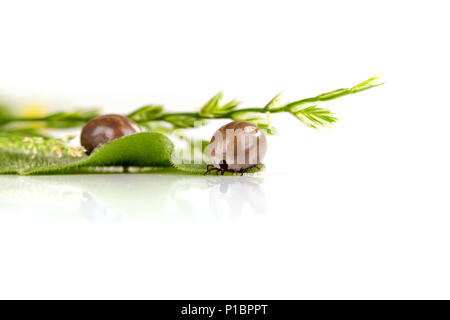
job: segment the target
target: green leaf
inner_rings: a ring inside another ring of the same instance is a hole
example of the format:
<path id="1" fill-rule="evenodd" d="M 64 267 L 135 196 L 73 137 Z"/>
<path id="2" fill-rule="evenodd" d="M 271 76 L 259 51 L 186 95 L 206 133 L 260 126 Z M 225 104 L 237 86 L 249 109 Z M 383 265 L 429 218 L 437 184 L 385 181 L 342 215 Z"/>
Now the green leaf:
<path id="1" fill-rule="evenodd" d="M 143 132 L 116 139 L 96 150 L 88 157 L 79 163 L 80 166 L 136 166 L 140 167 L 151 166 L 170 166 L 170 159 L 173 149 L 173 144 L 167 137 L 162 134 L 154 132 Z"/>
<path id="2" fill-rule="evenodd" d="M 283 109 L 293 113 L 297 112 L 299 109 L 303 109 L 308 106 L 312 106 L 321 101 L 326 101 L 338 98 L 344 96 L 352 94 L 378 86 L 384 84 L 380 77 L 373 77 L 351 88 L 347 88 L 339 89 L 319 95 L 315 97 L 300 100 L 289 103 L 277 109 Z"/>
<path id="3" fill-rule="evenodd" d="M 144 132 L 127 136 L 114 140 L 107 144 L 96 150 L 89 156 L 83 156 L 80 158 L 72 157 L 65 155 L 62 157 L 46 153 L 34 152 L 27 153 L 22 150 L 4 148 L 0 154 L 0 173 L 37 174 L 68 173 L 75 173 L 86 167 L 129 166 L 142 167 L 171 167 L 170 157 L 173 151 L 173 144 L 169 139 L 160 133 L 152 132 Z M 45 139 L 43 143 L 48 143 Z"/>
<path id="4" fill-rule="evenodd" d="M 154 119 L 161 115 L 163 111 L 163 106 L 159 105 L 147 105 L 129 114 L 128 117 L 137 122 L 145 121 L 149 121 Z"/>
<path id="5" fill-rule="evenodd" d="M 201 109 L 199 113 L 202 116 L 208 117 L 212 117 L 213 113 L 213 112 L 219 105 L 219 104 L 223 97 L 223 92 L 221 91 L 211 98 Z"/>
<path id="6" fill-rule="evenodd" d="M 6 152 L 2 151 L 0 154 L 0 174 L 27 174 L 35 170 L 40 170 L 46 168 L 52 168 L 63 167 L 71 164 L 81 160 L 79 158 L 71 157 L 64 157 L 60 158 L 55 155 L 45 155 L 38 154 L 34 155 L 21 152 Z"/>
<path id="7" fill-rule="evenodd" d="M 355 86 L 350 89 L 351 93 L 356 93 L 365 90 L 382 85 L 385 82 L 380 78 L 382 77 L 373 77 Z"/>
<path id="8" fill-rule="evenodd" d="M 312 128 L 317 129 L 317 127 L 321 127 L 332 124 L 337 121 L 337 119 L 332 112 L 328 110 L 314 106 L 312 106 L 299 110 L 292 114 L 296 117 L 306 125 Z"/>
<path id="9" fill-rule="evenodd" d="M 196 164 L 180 163 L 172 159 L 175 153 L 173 144 L 165 135 L 154 132 L 145 132 L 119 138 L 96 150 L 89 156 L 82 154 L 70 156 L 71 148 L 63 145 L 61 140 L 57 139 L 28 138 L 16 137 L 0 137 L 0 174 L 40 175 L 45 174 L 67 174 L 97 172 L 110 172 L 110 167 L 135 167 L 142 168 L 142 172 L 197 174 L 203 174 L 206 170 L 207 163 Z M 54 152 L 55 147 L 66 148 L 59 154 Z M 252 170 L 247 173 L 261 171 L 262 165 Z M 205 140 L 202 144 L 202 149 L 209 144 Z"/>
<path id="10" fill-rule="evenodd" d="M 148 131 L 153 132 L 157 132 L 165 134 L 169 134 L 173 132 L 175 127 L 171 124 L 165 121 L 149 121 L 147 122 L 139 122 L 140 126 L 145 127 Z"/>
<path id="11" fill-rule="evenodd" d="M 177 115 L 168 115 L 164 117 L 164 121 L 166 121 L 170 123 L 176 128 L 194 128 L 197 122 L 199 124 L 204 124 L 204 120 L 197 118 L 193 116 Z"/>
<path id="12" fill-rule="evenodd" d="M 281 97 L 282 92 L 280 92 L 271 99 L 264 108 L 264 110 L 268 110 L 267 111 L 276 109 L 278 108 L 280 103 Z"/>
<path id="13" fill-rule="evenodd" d="M 338 89 L 333 91 L 318 95 L 317 98 L 318 101 L 325 101 L 335 99 L 337 98 L 348 94 L 348 89 Z"/>
<path id="14" fill-rule="evenodd" d="M 240 102 L 234 99 L 225 104 L 221 104 L 223 97 L 223 92 L 219 92 L 206 103 L 201 109 L 199 113 L 200 117 L 210 118 L 221 117 L 229 113 L 233 110 L 240 105 Z"/>
<path id="15" fill-rule="evenodd" d="M 296 104 L 292 104 L 289 109 L 290 112 L 292 113 L 296 113 L 301 110 L 303 110 L 310 107 L 317 107 L 317 104 L 318 103 L 306 100 Z"/>
<path id="16" fill-rule="evenodd" d="M 218 105 L 216 109 L 214 111 L 213 109 L 214 116 L 219 117 L 225 115 L 233 110 L 241 104 L 241 102 L 237 100 L 234 99 L 223 105 Z"/>

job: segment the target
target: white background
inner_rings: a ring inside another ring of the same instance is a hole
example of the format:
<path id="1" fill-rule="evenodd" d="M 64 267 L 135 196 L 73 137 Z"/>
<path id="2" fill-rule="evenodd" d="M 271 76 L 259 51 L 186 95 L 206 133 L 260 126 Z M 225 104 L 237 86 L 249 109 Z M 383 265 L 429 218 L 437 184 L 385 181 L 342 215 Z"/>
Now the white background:
<path id="1" fill-rule="evenodd" d="M 36 101 L 56 110 L 81 106 L 102 106 L 105 111 L 126 113 L 146 103 L 163 103 L 170 110 L 195 110 L 220 89 L 229 97 L 244 100 L 244 106 L 261 106 L 282 89 L 285 101 L 303 98 L 342 87 L 352 86 L 370 77 L 383 74 L 386 85 L 324 104 L 341 118 L 333 130 L 313 131 L 288 115 L 273 116 L 273 122 L 281 134 L 270 138 L 265 172 L 255 177 L 232 178 L 144 175 L 108 175 L 32 177 L 0 176 L 0 298 L 268 298 L 450 298 L 449 135 L 448 123 L 450 116 L 448 85 L 449 66 L 448 9 L 447 1 L 75 1 L 3 1 L 0 5 L 0 95 L 18 105 Z"/>

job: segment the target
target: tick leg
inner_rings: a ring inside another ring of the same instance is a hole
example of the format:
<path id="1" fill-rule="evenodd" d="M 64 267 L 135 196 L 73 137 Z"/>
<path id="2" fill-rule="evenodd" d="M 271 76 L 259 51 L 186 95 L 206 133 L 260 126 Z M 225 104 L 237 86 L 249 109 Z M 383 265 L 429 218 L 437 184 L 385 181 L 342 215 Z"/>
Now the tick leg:
<path id="1" fill-rule="evenodd" d="M 225 172 L 228 172 L 233 174 L 240 173 L 243 175 L 243 171 L 237 171 L 229 169 L 221 169 L 217 168 L 212 165 L 208 165 L 207 167 L 207 171 L 203 174 L 206 175 L 212 171 L 216 171 L 216 175 L 218 175 L 220 171 L 221 176 L 222 174 L 223 176 Z"/>
<path id="2" fill-rule="evenodd" d="M 243 176 L 243 174 L 248 172 L 250 170 L 254 168 L 258 168 L 258 164 L 250 166 L 248 168 L 242 169 L 238 171 L 231 171 L 229 172 L 240 173 L 241 176 Z"/>
<path id="3" fill-rule="evenodd" d="M 212 165 L 207 165 L 207 169 L 205 173 L 203 174 L 206 175 L 211 172 L 215 170 L 216 170 L 217 173 L 218 169 Z"/>

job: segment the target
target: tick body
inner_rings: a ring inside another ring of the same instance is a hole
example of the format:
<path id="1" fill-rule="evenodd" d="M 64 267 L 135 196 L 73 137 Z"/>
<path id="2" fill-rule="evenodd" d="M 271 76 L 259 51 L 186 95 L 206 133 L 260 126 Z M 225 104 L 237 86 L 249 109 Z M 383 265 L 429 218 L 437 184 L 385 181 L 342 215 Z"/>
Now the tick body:
<path id="1" fill-rule="evenodd" d="M 82 129 L 80 141 L 82 146 L 86 149 L 86 153 L 88 154 L 92 153 L 95 149 L 104 145 L 113 140 L 136 133 L 141 132 L 141 127 L 132 120 L 124 116 L 113 114 L 108 114 L 91 119 Z"/>
<path id="2" fill-rule="evenodd" d="M 256 126 L 248 122 L 242 121 L 234 121 L 218 129 L 212 137 L 209 148 L 209 154 L 212 164 L 208 165 L 205 174 L 214 171 L 218 174 L 220 172 L 223 176 L 224 172 L 238 173 L 242 174 L 253 168 L 257 167 L 259 163 L 263 160 L 267 150 L 267 142 L 265 134 Z"/>

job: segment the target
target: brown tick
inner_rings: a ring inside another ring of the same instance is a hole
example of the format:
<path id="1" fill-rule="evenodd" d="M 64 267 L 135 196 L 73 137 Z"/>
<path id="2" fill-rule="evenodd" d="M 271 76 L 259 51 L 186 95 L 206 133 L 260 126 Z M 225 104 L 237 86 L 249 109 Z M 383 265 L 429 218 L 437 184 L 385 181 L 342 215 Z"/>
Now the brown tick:
<path id="1" fill-rule="evenodd" d="M 97 148 L 106 144 L 113 140 L 136 133 L 141 132 L 141 127 L 132 120 L 124 116 L 113 114 L 108 114 L 91 119 L 83 128 L 81 134 L 81 145 L 86 149 L 86 153 L 89 154 Z"/>
<path id="2" fill-rule="evenodd" d="M 213 171 L 222 175 L 226 172 L 243 174 L 251 169 L 255 168 L 263 159 L 267 150 L 267 142 L 265 134 L 256 126 L 248 122 L 242 121 L 234 121 L 223 126 L 216 131 L 211 140 L 209 148 L 209 154 L 212 164 L 208 164 L 206 174 Z"/>

